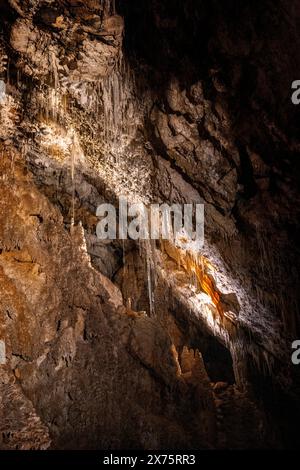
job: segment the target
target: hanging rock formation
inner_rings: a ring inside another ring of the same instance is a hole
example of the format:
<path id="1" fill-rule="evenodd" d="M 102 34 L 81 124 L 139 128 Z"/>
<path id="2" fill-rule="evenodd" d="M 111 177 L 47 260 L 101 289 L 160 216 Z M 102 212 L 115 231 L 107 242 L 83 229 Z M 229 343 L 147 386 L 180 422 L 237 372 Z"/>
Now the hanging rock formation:
<path id="1" fill-rule="evenodd" d="M 298 368 L 291 363 L 291 342 L 299 336 L 299 255 L 297 248 L 299 207 L 297 109 L 290 102 L 290 87 L 299 70 L 299 41 L 300 11 L 296 1 L 242 2 L 151 0 L 93 0 L 83 1 L 1 0 L 0 61 L 0 426 L 0 449 L 170 449 L 281 448 L 297 446 L 297 420 L 300 416 Z M 205 245 L 197 257 L 167 242 L 101 241 L 96 236 L 96 208 L 105 201 L 117 205 L 120 194 L 136 203 L 205 203 Z"/>

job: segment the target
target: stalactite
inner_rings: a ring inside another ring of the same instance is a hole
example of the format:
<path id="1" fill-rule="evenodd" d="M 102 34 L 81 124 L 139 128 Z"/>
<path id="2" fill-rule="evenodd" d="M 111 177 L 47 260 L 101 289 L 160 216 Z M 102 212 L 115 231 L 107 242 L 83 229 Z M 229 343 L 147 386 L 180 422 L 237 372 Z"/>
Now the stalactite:
<path id="1" fill-rule="evenodd" d="M 71 225 L 74 225 L 75 221 L 75 177 L 76 157 L 77 150 L 76 147 L 74 131 L 72 136 L 71 153 L 71 171 L 72 191 L 72 196 L 71 221 Z"/>
<path id="2" fill-rule="evenodd" d="M 141 254 L 145 259 L 145 272 L 147 287 L 148 296 L 149 304 L 149 315 L 154 317 L 155 313 L 155 288 L 157 280 L 156 277 L 156 271 L 155 248 L 153 245 L 151 240 L 140 240 L 140 246 Z"/>
<path id="3" fill-rule="evenodd" d="M 139 112 L 139 106 L 137 102 L 134 102 L 134 80 L 133 75 L 124 59 L 120 58 L 120 61 L 116 63 L 115 67 L 112 73 L 107 76 L 100 84 L 101 88 L 104 114 L 104 135 L 106 142 L 112 149 L 115 152 L 122 150 L 127 143 L 133 138 L 136 131 L 137 124 L 140 117 Z M 132 111 L 134 108 L 134 115 Z"/>

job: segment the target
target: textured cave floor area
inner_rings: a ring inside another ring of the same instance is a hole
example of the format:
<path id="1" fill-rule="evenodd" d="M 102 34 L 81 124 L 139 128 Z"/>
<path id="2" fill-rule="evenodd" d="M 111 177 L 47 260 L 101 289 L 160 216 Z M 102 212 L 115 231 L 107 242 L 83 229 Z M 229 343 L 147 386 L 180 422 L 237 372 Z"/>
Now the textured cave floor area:
<path id="1" fill-rule="evenodd" d="M 300 10 L 296 0 L 249 2 L 206 0 L 86 0 L 8 0 L 1 0 L 0 58 L 0 449 L 214 449 L 295 448 L 300 444 L 296 426 L 300 418 L 300 370 L 291 363 L 291 342 L 299 337 L 299 208 L 298 109 L 290 103 L 290 87 L 299 70 L 299 45 Z M 120 195 L 132 202 L 205 205 L 205 244 L 197 255 L 166 241 L 98 240 L 96 209 L 103 202 L 117 205 Z"/>

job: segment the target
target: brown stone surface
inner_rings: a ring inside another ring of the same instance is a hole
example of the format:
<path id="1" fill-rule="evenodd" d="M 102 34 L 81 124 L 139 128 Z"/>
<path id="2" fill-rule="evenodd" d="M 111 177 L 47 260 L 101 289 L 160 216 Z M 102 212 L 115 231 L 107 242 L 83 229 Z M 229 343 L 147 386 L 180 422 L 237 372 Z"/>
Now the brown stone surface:
<path id="1" fill-rule="evenodd" d="M 12 0 L 1 3 L 0 78 L 5 84 L 5 93 L 0 96 L 0 415 L 0 449 L 133 448 L 157 449 L 298 447 L 299 373 L 291 364 L 291 343 L 299 333 L 299 253 L 297 249 L 299 208 L 299 162 L 298 109 L 290 103 L 290 88 L 299 71 L 299 43 L 300 11 L 297 1 L 238 2 L 157 0 L 81 1 Z M 116 203 L 120 193 L 133 201 L 177 203 L 205 203 L 205 244 L 200 256 L 195 257 L 166 243 L 102 242 L 96 238 L 96 207 L 103 202 Z"/>

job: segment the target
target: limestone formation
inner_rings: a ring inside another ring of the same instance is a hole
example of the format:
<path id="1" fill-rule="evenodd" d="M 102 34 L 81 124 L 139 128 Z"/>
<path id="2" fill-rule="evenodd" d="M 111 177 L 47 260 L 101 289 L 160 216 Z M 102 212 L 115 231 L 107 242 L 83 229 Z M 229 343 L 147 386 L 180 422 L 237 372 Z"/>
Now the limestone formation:
<path id="1" fill-rule="evenodd" d="M 1 1 L 0 54 L 0 449 L 204 449 L 295 448 L 299 445 L 299 369 L 291 363 L 291 342 L 299 337 L 299 252 L 297 247 L 299 207 L 299 109 L 290 102 L 290 87 L 299 72 L 299 6 L 296 0 L 242 2 L 151 0 L 58 0 Z M 191 253 L 165 241 L 99 240 L 96 235 L 97 207 L 106 201 L 117 206 L 120 194 L 133 203 L 205 204 L 205 243 L 199 254 Z"/>

